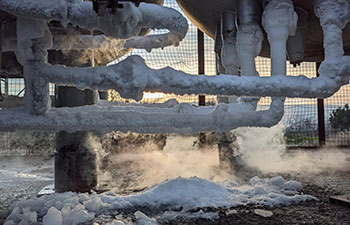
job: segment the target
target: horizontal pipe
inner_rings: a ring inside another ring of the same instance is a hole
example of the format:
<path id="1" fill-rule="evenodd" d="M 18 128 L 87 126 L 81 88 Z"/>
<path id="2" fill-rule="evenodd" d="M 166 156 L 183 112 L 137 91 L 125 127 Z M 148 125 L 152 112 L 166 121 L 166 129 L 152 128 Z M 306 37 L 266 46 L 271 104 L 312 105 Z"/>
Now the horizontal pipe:
<path id="1" fill-rule="evenodd" d="M 23 108 L 18 108 L 10 110 L 0 110 L 0 131 L 9 131 L 18 129 L 27 130 L 51 130 L 55 131 L 64 130 L 70 132 L 81 131 L 85 130 L 92 131 L 98 130 L 111 131 L 121 131 L 125 132 L 129 131 L 141 133 L 193 133 L 202 131 L 225 131 L 244 126 L 251 126 L 270 127 L 276 125 L 281 119 L 284 112 L 283 108 L 284 100 L 279 98 L 273 100 L 268 110 L 261 111 L 245 110 L 248 108 L 233 106 L 233 112 L 230 105 L 224 104 L 220 104 L 213 108 L 209 108 L 203 107 L 206 113 L 203 113 L 202 107 L 199 109 L 188 104 L 180 104 L 170 108 L 122 106 L 114 106 L 113 104 L 101 106 L 98 105 L 69 108 L 54 108 L 44 115 L 32 115 L 24 112 Z"/>
<path id="2" fill-rule="evenodd" d="M 298 76 L 286 76 L 280 75 L 269 77 L 244 76 L 242 77 L 222 74 L 217 76 L 194 76 L 168 67 L 158 70 L 153 70 L 148 67 L 140 56 L 129 56 L 128 58 L 117 64 L 105 67 L 85 68 L 78 68 L 55 65 L 42 64 L 37 65 L 37 70 L 41 77 L 48 82 L 63 85 L 75 86 L 81 89 L 86 88 L 104 90 L 114 89 L 119 92 L 123 98 L 131 98 L 138 101 L 142 99 L 143 91 L 156 91 L 181 95 L 190 94 L 253 96 L 263 97 L 267 96 L 282 97 L 326 98 L 332 95 L 339 90 L 342 85 L 349 83 L 350 65 L 350 57 L 343 57 L 343 61 L 336 65 L 329 63 L 325 63 L 324 67 L 330 69 L 326 71 L 334 71 L 335 74 L 322 74 L 317 78 L 308 78 L 302 75 Z"/>

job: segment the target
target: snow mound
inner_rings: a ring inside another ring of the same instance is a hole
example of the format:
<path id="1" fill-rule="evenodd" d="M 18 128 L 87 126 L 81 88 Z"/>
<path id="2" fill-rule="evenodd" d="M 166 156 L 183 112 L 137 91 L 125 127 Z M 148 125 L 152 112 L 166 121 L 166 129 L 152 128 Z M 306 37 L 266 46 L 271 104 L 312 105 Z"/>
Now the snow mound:
<path id="1" fill-rule="evenodd" d="M 216 208 L 221 207 L 229 207 L 250 204 L 255 204 L 272 206 L 297 204 L 304 201 L 313 200 L 317 200 L 314 196 L 299 194 L 302 186 L 298 181 L 285 181 L 282 177 L 278 176 L 270 179 L 262 179 L 258 177 L 253 177 L 248 184 L 243 185 L 239 185 L 235 182 L 229 180 L 222 183 L 217 183 L 196 177 L 188 178 L 184 178 L 180 177 L 172 180 L 168 180 L 147 189 L 143 192 L 138 194 L 126 196 L 119 196 L 112 192 L 108 192 L 100 194 L 82 194 L 69 192 L 65 193 L 58 193 L 28 200 L 17 203 L 15 208 L 8 218 L 7 224 L 22 223 L 42 220 L 44 224 L 77 224 L 92 221 L 100 215 L 111 215 L 121 209 L 129 209 L 138 206 L 147 207 L 155 209 L 160 208 L 167 210 L 182 208 L 183 213 L 193 208 L 210 207 Z M 138 224 L 152 224 L 156 221 L 150 218 L 138 211 L 135 215 Z M 121 221 L 115 221 L 111 223 L 121 224 Z"/>

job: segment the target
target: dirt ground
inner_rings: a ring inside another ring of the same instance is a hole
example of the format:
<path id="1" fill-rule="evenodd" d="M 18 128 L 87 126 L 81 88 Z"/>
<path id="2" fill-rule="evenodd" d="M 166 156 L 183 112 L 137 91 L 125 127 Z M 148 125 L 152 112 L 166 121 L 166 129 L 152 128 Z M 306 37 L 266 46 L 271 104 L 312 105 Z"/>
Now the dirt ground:
<path id="1" fill-rule="evenodd" d="M 318 198 L 318 201 L 305 202 L 298 205 L 274 207 L 272 208 L 253 205 L 236 207 L 229 209 L 221 209 L 209 208 L 193 209 L 187 213 L 193 214 L 197 213 L 208 214 L 213 213 L 219 216 L 210 219 L 208 218 L 188 217 L 177 216 L 171 219 L 163 219 L 161 216 L 165 209 L 149 209 L 145 208 L 139 209 L 126 209 L 124 214 L 131 217 L 135 211 L 140 210 L 150 217 L 156 218 L 159 224 L 262 224 L 339 224 L 350 225 L 350 205 L 346 206 L 329 202 L 329 196 L 350 194 L 350 170 L 344 170 L 335 172 L 325 172 L 308 176 L 297 174 L 265 174 L 266 177 L 281 175 L 287 180 L 293 179 L 300 181 L 303 185 L 303 193 L 312 195 Z M 39 190 L 45 186 L 53 183 L 53 180 L 47 179 L 10 179 L 3 174 L 5 173 L 0 173 L 0 224 L 2 224 L 12 209 L 14 204 L 18 200 L 36 196 Z M 52 174 L 52 158 L 20 158 L 8 158 L 0 157 L 0 167 L 1 171 L 7 171 L 11 170 L 18 171 L 34 171 L 44 174 Z M 254 213 L 254 209 L 263 209 L 271 211 L 273 214 L 271 217 L 265 218 Z"/>
<path id="2" fill-rule="evenodd" d="M 163 223 L 165 224 L 267 224 L 335 224 L 350 225 L 350 205 L 346 206 L 329 202 L 329 196 L 339 195 L 350 194 L 350 171 L 342 171 L 335 174 L 319 174 L 314 180 L 296 175 L 295 176 L 285 175 L 283 176 L 287 179 L 295 179 L 303 183 L 303 193 L 312 195 L 318 198 L 320 201 L 315 201 L 305 202 L 298 205 L 275 207 L 271 208 L 267 207 L 247 206 L 231 208 L 237 211 L 237 213 L 229 213 L 231 210 L 223 209 L 219 210 L 215 209 L 205 209 L 204 211 L 218 212 L 219 218 L 214 220 L 209 220 L 197 219 L 182 221 L 171 221 Z M 269 218 L 265 218 L 254 213 L 256 208 L 261 208 L 267 210 L 272 211 L 273 215 Z"/>

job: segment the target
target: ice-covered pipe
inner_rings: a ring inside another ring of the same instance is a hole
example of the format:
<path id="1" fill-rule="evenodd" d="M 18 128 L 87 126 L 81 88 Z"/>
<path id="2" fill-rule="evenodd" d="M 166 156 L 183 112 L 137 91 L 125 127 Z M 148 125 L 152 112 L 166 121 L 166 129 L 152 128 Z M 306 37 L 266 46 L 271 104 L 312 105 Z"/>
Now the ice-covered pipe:
<path id="1" fill-rule="evenodd" d="M 236 14 L 234 11 L 228 10 L 229 11 L 224 11 L 221 16 L 221 35 L 222 39 L 221 58 L 222 65 L 223 65 L 226 71 L 226 74 L 229 74 L 238 75 L 239 63 L 239 59 L 237 54 L 236 45 L 236 36 L 237 32 L 236 21 Z"/>
<path id="2" fill-rule="evenodd" d="M 111 104 L 102 106 L 97 105 L 68 108 L 54 108 L 47 113 L 39 116 L 28 114 L 19 108 L 12 110 L 0 110 L 0 130 L 5 131 L 18 129 L 31 130 L 63 130 L 71 132 L 87 130 L 122 131 L 126 132 L 129 131 L 143 133 L 193 133 L 203 131 L 225 131 L 244 126 L 251 126 L 270 127 L 278 123 L 283 115 L 283 100 L 279 99 L 273 99 L 270 109 L 262 111 L 255 111 L 247 109 L 244 105 L 219 104 L 215 107 L 194 107 L 189 104 L 180 104 L 170 108 L 146 107 L 136 107 L 132 106 L 122 107 Z"/>
<path id="3" fill-rule="evenodd" d="M 314 9 L 315 13 L 320 19 L 320 23 L 322 27 L 323 31 L 324 38 L 325 60 L 337 60 L 343 56 L 344 54 L 342 38 L 342 30 L 349 21 L 350 19 L 350 12 L 349 2 L 346 0 L 314 0 Z"/>
<path id="4" fill-rule="evenodd" d="M 289 35 L 294 35 L 297 25 L 297 15 L 294 10 L 293 1 L 291 0 L 271 0 L 267 5 L 264 10 L 262 20 L 262 24 L 267 34 L 270 47 L 271 69 L 271 75 L 282 75 L 286 74 L 286 45 Z"/>
<path id="5" fill-rule="evenodd" d="M 105 13 L 105 15 L 100 17 L 93 11 L 91 2 L 74 1 L 73 3 L 62 0 L 37 1 L 27 0 L 15 1 L 13 0 L 0 0 L 0 8 L 5 11 L 13 15 L 20 17 L 39 19 L 47 21 L 60 21 L 64 25 L 70 23 L 76 26 L 90 30 L 101 30 L 105 35 L 120 38 L 132 38 L 124 42 L 126 48 L 142 48 L 148 50 L 155 48 L 162 48 L 173 44 L 177 45 L 186 35 L 188 28 L 187 20 L 180 13 L 173 9 L 153 4 L 142 3 L 137 7 L 130 3 L 124 3 L 123 9 L 119 10 L 114 14 Z M 146 37 L 133 37 L 139 33 L 142 28 L 157 29 L 166 29 L 170 32 L 160 35 L 150 35 Z"/>
<path id="6" fill-rule="evenodd" d="M 263 39 L 263 35 L 262 30 L 260 26 L 261 22 L 261 16 L 262 12 L 260 2 L 253 0 L 240 0 L 238 3 L 238 21 L 237 44 L 237 50 L 239 55 L 241 68 L 241 76 L 258 76 L 259 74 L 256 70 L 255 59 L 260 53 Z M 246 102 L 250 102 L 254 110 L 260 98 L 248 97 L 244 97 L 239 99 L 239 101 Z"/>
<path id="7" fill-rule="evenodd" d="M 295 67 L 301 63 L 302 63 L 304 59 L 305 45 L 305 37 L 308 27 L 308 20 L 309 16 L 307 11 L 301 8 L 297 7 L 295 10 L 297 14 L 298 18 L 297 28 L 294 36 L 289 36 L 287 43 L 287 50 L 288 58 L 291 64 Z"/>
<path id="8" fill-rule="evenodd" d="M 23 65 L 23 72 L 26 90 L 25 91 L 25 107 L 28 112 L 32 114 L 42 114 L 48 111 L 51 106 L 51 102 L 49 92 L 49 83 L 42 77 L 37 72 L 33 65 L 38 64 L 47 64 L 47 53 L 46 49 L 51 48 L 52 44 L 51 34 L 47 25 L 46 21 L 19 17 L 17 20 L 17 39 L 18 51 L 16 53 L 18 61 Z"/>
<path id="9" fill-rule="evenodd" d="M 308 78 L 305 76 L 278 76 L 268 77 L 246 76 L 241 77 L 233 75 L 204 76 L 194 76 L 168 67 L 158 70 L 150 69 L 141 57 L 136 55 L 129 57 L 123 61 L 117 64 L 105 67 L 83 68 L 66 67 L 59 65 L 37 65 L 37 72 L 45 81 L 62 85 L 68 85 L 75 86 L 82 89 L 87 88 L 104 90 L 113 89 L 119 92 L 123 98 L 131 98 L 137 100 L 141 100 L 143 95 L 143 91 L 157 91 L 182 95 L 189 94 L 225 95 L 248 96 L 268 96 L 285 97 L 324 98 L 331 96 L 343 85 L 349 83 L 350 65 L 350 57 L 342 57 L 342 61 L 337 63 L 336 67 L 330 65 L 333 73 L 345 79 L 338 80 L 330 78 L 327 74 L 321 74 L 319 78 Z"/>
<path id="10" fill-rule="evenodd" d="M 342 30 L 349 21 L 350 19 L 350 3 L 346 0 L 314 0 L 315 13 L 320 19 L 320 23 L 323 29 L 325 56 L 325 60 L 321 64 L 318 72 L 322 75 L 328 75 L 332 79 L 338 83 L 344 83 L 349 82 L 349 76 L 342 76 L 338 73 L 331 73 L 335 70 L 341 72 L 345 72 L 344 63 L 349 64 L 349 56 L 343 56 L 344 54 L 342 34 Z"/>
<path id="11" fill-rule="evenodd" d="M 262 13 L 261 11 L 259 2 L 252 0 L 240 0 L 238 6 L 238 23 L 239 21 L 237 36 L 237 48 L 240 60 L 241 68 L 241 75 L 255 76 L 258 75 L 255 64 L 255 57 L 260 54 L 263 38 L 263 34 L 260 25 L 261 21 L 260 18 Z"/>

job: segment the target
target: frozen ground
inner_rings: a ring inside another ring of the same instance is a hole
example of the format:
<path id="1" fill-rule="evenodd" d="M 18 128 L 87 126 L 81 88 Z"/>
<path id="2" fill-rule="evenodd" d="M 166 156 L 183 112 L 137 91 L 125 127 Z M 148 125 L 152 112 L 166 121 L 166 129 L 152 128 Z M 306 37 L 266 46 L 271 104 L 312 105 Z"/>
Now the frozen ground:
<path id="1" fill-rule="evenodd" d="M 10 212 L 14 203 L 18 200 L 36 196 L 39 190 L 49 184 L 53 184 L 53 162 L 50 158 L 46 157 L 37 157 L 32 156 L 18 157 L 8 157 L 2 156 L 0 159 L 0 225 Z"/>
<path id="2" fill-rule="evenodd" d="M 253 179 L 252 182 L 260 181 L 261 185 L 239 186 L 234 182 L 227 182 L 219 184 L 198 178 L 185 179 L 181 178 L 173 179 L 139 193 L 131 194 L 134 180 L 129 180 L 142 176 L 142 171 L 135 170 L 134 166 L 128 173 L 124 173 L 124 186 L 118 192 L 123 193 L 130 193 L 126 196 L 117 196 L 111 193 L 91 196 L 72 194 L 37 199 L 33 202 L 29 202 L 42 210 L 55 206 L 63 213 L 81 212 L 79 218 L 95 218 L 94 221 L 100 224 L 107 224 L 113 221 L 119 220 L 125 223 L 152 224 L 156 222 L 160 224 L 350 224 L 350 209 L 344 206 L 329 203 L 329 196 L 339 194 L 350 194 L 350 167 L 338 171 L 331 170 L 314 173 L 274 173 L 264 174 L 265 177 L 274 177 L 281 175 L 287 180 L 298 180 L 303 184 L 302 195 L 297 195 L 307 199 L 309 194 L 317 197 L 319 201 L 308 201 L 288 206 L 279 205 L 271 208 L 263 204 L 256 205 L 258 192 L 264 196 L 263 191 L 280 195 L 275 200 L 286 203 L 286 184 L 279 178 L 264 180 Z M 0 196 L 1 202 L 0 209 L 0 224 L 13 208 L 13 203 L 30 197 L 34 197 L 39 190 L 46 185 L 52 183 L 52 159 L 38 158 L 6 158 L 2 157 L 0 175 L 1 189 Z M 74 210 L 63 209 L 57 201 L 58 197 L 63 202 L 69 202 Z M 257 209 L 269 210 L 266 215 L 273 215 L 266 217 L 259 215 Z M 40 219 L 47 213 L 37 210 Z M 51 215 L 58 215 L 52 207 Z M 250 202 L 254 204 L 243 205 L 239 203 Z M 85 214 L 83 208 L 88 209 L 89 213 Z M 293 183 L 295 188 L 299 189 L 297 183 Z M 91 220 L 88 220 L 85 224 L 92 224 Z M 105 207 L 113 210 L 101 210 Z M 134 164 L 141 163 L 134 159 Z M 349 153 L 348 149 L 343 151 Z M 231 197 L 231 201 L 226 200 Z M 72 220 L 68 224 L 73 224 Z M 93 217 L 92 212 L 96 213 Z"/>

